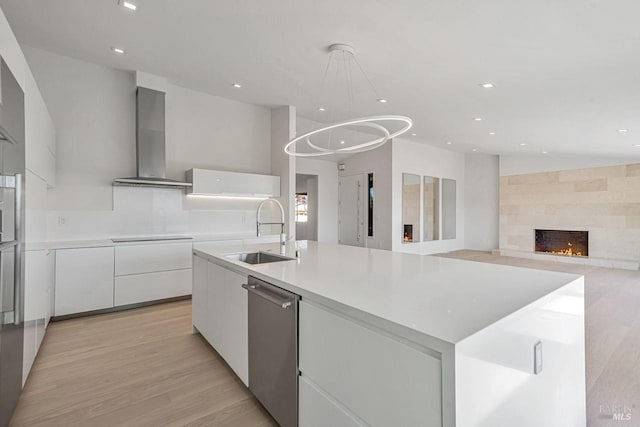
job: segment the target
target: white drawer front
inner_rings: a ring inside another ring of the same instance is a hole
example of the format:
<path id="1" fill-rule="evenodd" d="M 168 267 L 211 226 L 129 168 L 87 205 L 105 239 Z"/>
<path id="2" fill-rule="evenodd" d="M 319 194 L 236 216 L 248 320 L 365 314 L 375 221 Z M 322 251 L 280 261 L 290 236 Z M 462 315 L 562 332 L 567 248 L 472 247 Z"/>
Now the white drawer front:
<path id="1" fill-rule="evenodd" d="M 407 345 L 316 306 L 301 301 L 299 311 L 299 359 L 300 371 L 316 385 L 370 426 L 438 426 L 442 425 L 441 396 L 441 360 Z"/>
<path id="2" fill-rule="evenodd" d="M 115 275 L 117 276 L 183 269 L 191 268 L 192 262 L 192 244 L 190 243 L 170 243 L 117 246 L 115 249 Z"/>
<path id="3" fill-rule="evenodd" d="M 150 301 L 187 295 L 191 294 L 192 284 L 192 269 L 186 269 L 184 270 L 178 270 L 125 276 L 115 277 L 115 305 L 117 306 Z"/>
<path id="4" fill-rule="evenodd" d="M 358 420 L 349 413 L 329 396 L 306 379 L 304 376 L 299 376 L 299 427 L 324 427 L 328 426 L 337 427 L 364 427 L 367 425 Z"/>

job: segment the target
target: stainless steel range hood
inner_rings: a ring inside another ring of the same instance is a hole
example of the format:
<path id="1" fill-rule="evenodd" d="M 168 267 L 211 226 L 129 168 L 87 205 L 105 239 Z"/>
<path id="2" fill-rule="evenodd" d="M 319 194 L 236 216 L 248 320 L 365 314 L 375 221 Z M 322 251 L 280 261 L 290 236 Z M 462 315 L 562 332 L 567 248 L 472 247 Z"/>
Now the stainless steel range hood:
<path id="1" fill-rule="evenodd" d="M 165 93 L 147 88 L 138 86 L 136 96 L 136 144 L 137 166 L 137 176 L 129 178 L 118 178 L 113 181 L 113 186 L 140 186 L 147 187 L 180 188 L 192 187 L 192 183 L 172 180 L 166 178 L 165 122 Z"/>

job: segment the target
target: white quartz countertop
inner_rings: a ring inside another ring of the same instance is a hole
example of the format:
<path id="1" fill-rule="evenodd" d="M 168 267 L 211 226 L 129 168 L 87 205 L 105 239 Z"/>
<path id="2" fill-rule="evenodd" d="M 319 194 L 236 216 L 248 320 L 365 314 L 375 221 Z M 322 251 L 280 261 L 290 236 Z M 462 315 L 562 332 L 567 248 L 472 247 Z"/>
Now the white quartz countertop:
<path id="1" fill-rule="evenodd" d="M 279 253 L 279 244 L 226 245 L 201 243 L 194 243 L 194 253 L 210 261 L 275 284 L 309 299 L 343 311 L 354 310 L 378 322 L 401 327 L 413 333 L 417 332 L 445 342 L 454 344 L 547 295 L 580 278 L 576 275 L 446 258 L 312 242 L 287 243 L 286 255 L 294 258 L 296 245 L 302 248 L 299 260 L 252 265 L 226 258 L 225 254 L 244 252 L 267 251 Z"/>

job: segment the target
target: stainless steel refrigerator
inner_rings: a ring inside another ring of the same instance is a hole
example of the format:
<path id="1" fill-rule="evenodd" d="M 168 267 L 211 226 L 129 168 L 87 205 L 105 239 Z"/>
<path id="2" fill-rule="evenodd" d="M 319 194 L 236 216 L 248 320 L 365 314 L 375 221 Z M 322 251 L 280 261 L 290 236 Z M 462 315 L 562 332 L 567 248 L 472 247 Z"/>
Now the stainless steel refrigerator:
<path id="1" fill-rule="evenodd" d="M 5 62 L 0 57 L 0 310 L 0 426 L 8 426 L 22 389 L 23 362 L 24 260 L 24 230 L 25 124 L 25 116 L 24 93 Z"/>

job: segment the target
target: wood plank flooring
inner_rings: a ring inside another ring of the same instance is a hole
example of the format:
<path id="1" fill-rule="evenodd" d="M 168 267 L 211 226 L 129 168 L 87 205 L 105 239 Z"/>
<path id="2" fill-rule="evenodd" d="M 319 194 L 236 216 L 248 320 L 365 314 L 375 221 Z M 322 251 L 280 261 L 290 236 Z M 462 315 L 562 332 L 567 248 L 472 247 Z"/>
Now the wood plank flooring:
<path id="1" fill-rule="evenodd" d="M 11 426 L 66 426 L 275 426 L 275 423 L 223 361 L 199 336 L 191 334 L 191 301 L 181 301 L 150 307 L 52 323 L 21 398 Z M 593 427 L 620 426 L 640 426 L 640 271 L 617 270 L 499 256 L 477 251 L 456 251 L 441 256 L 484 262 L 575 273 L 585 275 L 587 415 L 588 425 Z M 629 422 L 598 419 L 600 405 L 626 405 L 634 412 Z"/>
<path id="2" fill-rule="evenodd" d="M 191 333 L 191 301 L 187 300 L 121 312 L 51 323 L 11 424 L 12 427 L 33 426 L 92 426 L 278 426 L 271 418 L 215 351 L 198 336 Z"/>
<path id="3" fill-rule="evenodd" d="M 485 252 L 464 250 L 438 255 L 445 257 L 579 274 L 585 277 L 586 374 L 587 396 L 587 425 L 593 427 L 607 427 L 611 426 L 634 427 L 640 426 L 640 271 L 620 270 L 500 256 Z M 631 412 L 631 419 L 627 421 L 614 421 L 610 419 L 599 418 L 601 406 L 626 405 Z"/>

